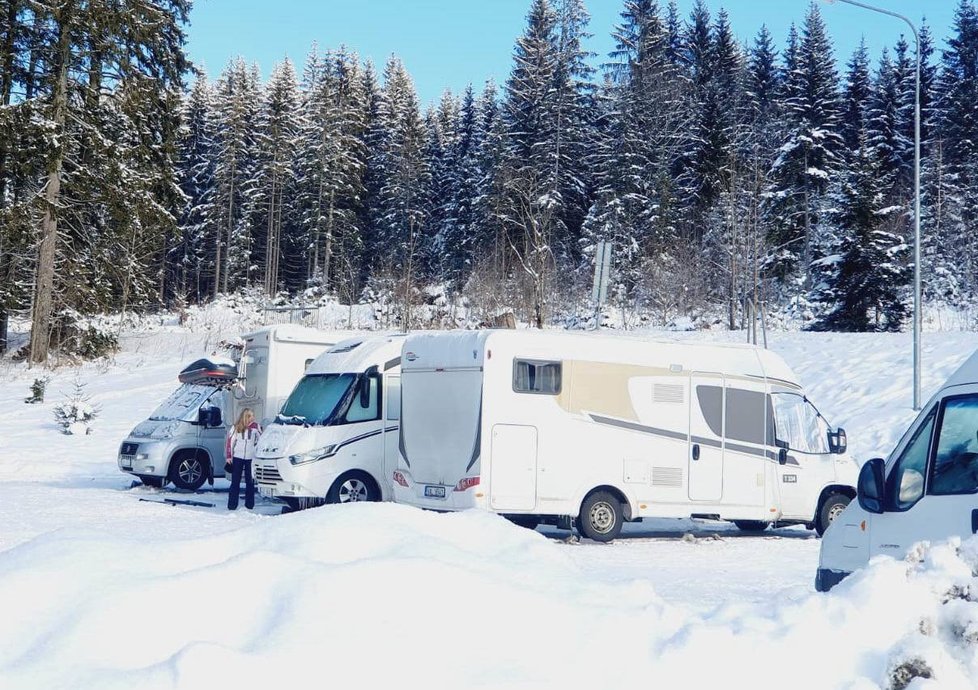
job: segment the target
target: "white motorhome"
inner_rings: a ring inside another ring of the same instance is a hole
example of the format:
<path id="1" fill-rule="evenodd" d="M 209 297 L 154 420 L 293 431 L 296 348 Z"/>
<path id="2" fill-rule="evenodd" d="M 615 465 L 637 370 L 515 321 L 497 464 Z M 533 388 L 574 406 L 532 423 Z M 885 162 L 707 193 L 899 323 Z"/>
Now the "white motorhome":
<path id="1" fill-rule="evenodd" d="M 733 521 L 744 530 L 761 530 L 772 524 L 802 523 L 822 532 L 853 496 L 857 467 L 845 453 L 845 431 L 832 429 L 806 398 L 799 382 L 780 356 L 752 346 L 692 344 L 563 332 L 494 330 L 477 332 L 421 333 L 407 337 L 403 348 L 400 464 L 393 477 L 395 501 L 435 510 L 486 509 L 531 527 L 544 521 L 569 529 L 573 523 L 581 534 L 602 542 L 616 538 L 624 522 L 650 517 L 703 517 Z"/>
<path id="2" fill-rule="evenodd" d="M 180 489 L 195 490 L 216 477 L 223 477 L 225 457 L 224 445 L 228 429 L 243 408 L 252 407 L 257 419 L 266 422 L 276 413 L 307 367 L 320 353 L 346 335 L 326 332 L 294 325 L 276 325 L 264 327 L 242 336 L 244 343 L 239 361 L 213 357 L 199 360 L 180 373 L 181 384 L 146 420 L 135 427 L 121 445 L 118 460 L 120 470 L 137 476 L 144 484 L 160 487 L 171 481 Z"/>
<path id="3" fill-rule="evenodd" d="M 863 464 L 858 479 L 858 499 L 844 512 L 822 541 L 815 589 L 825 592 L 874 557 L 882 554 L 902 559 L 914 544 L 923 541 L 936 541 L 955 536 L 966 538 L 978 532 L 978 355 L 977 351 L 952 375 L 924 407 L 887 458 L 874 458 Z"/>
<path id="4" fill-rule="evenodd" d="M 402 334 L 354 338 L 340 342 L 322 354 L 311 364 L 286 401 L 280 414 L 261 436 L 254 465 L 257 487 L 263 495 L 279 498 L 295 509 L 328 503 L 389 500 L 391 496 L 390 479 L 396 464 L 400 410 L 400 378 Z"/>

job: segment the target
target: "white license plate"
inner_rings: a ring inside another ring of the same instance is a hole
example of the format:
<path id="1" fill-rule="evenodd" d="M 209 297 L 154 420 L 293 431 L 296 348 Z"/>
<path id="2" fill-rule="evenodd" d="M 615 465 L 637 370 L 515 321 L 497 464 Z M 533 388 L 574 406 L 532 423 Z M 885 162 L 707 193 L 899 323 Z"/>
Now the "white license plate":
<path id="1" fill-rule="evenodd" d="M 424 492 L 426 497 L 444 498 L 446 494 L 445 493 L 445 487 L 441 486 L 426 486 Z"/>
<path id="2" fill-rule="evenodd" d="M 133 465 L 133 456 L 121 456 L 121 466 L 126 469 L 131 469 Z"/>

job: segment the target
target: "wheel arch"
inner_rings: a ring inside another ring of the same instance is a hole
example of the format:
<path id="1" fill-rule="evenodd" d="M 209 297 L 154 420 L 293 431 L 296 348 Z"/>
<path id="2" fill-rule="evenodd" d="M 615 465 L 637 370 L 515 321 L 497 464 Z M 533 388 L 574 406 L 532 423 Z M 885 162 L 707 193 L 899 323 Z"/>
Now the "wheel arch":
<path id="1" fill-rule="evenodd" d="M 345 480 L 352 477 L 359 477 L 368 481 L 381 500 L 384 500 L 385 495 L 381 484 L 371 472 L 362 468 L 351 468 L 340 473 L 329 486 L 327 493 L 327 498 L 333 491 L 337 487 Z"/>
<path id="2" fill-rule="evenodd" d="M 834 483 L 824 486 L 816 503 L 815 509 L 813 517 L 813 522 L 818 519 L 819 514 L 824 503 L 828 496 L 833 493 L 839 493 L 847 496 L 853 501 L 856 497 L 856 491 L 855 487 L 843 484 Z"/>
<path id="3" fill-rule="evenodd" d="M 600 491 L 606 491 L 615 497 L 623 507 L 623 517 L 624 521 L 632 521 L 634 513 L 632 502 L 625 493 L 619 488 L 610 484 L 603 484 L 594 487 L 584 493 L 577 502 L 577 510 L 575 514 L 579 514 L 585 501 L 593 494 Z"/>
<path id="4" fill-rule="evenodd" d="M 206 479 L 214 479 L 213 466 L 211 457 L 209 453 L 205 448 L 198 446 L 185 446 L 176 449 L 171 453 L 167 462 L 167 466 L 166 477 L 170 477 L 174 468 L 174 464 L 179 460 L 186 456 L 194 456 L 198 459 L 203 461 Z"/>

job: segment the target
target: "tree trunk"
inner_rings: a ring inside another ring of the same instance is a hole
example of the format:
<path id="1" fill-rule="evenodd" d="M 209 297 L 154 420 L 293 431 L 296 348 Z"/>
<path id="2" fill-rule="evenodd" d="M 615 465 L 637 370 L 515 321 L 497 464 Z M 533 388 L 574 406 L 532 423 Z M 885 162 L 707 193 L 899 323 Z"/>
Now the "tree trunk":
<path id="1" fill-rule="evenodd" d="M 70 53 L 70 33 L 72 3 L 68 2 L 52 11 L 58 28 L 58 38 L 55 56 L 56 74 L 52 95 L 52 122 L 59 139 L 47 167 L 47 180 L 43 194 L 44 213 L 35 274 L 35 293 L 30 346 L 30 362 L 43 364 L 47 362 L 52 318 L 55 266 L 57 251 L 58 227 L 58 205 L 60 201 L 61 177 L 65 153 L 64 133 L 67 110 L 67 82 Z"/>

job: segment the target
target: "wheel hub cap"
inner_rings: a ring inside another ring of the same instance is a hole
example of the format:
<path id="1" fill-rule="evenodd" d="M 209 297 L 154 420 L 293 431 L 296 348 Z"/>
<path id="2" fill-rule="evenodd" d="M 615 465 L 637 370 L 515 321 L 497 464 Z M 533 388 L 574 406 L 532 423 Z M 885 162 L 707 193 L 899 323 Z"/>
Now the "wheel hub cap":
<path id="1" fill-rule="evenodd" d="M 189 484 L 195 483 L 202 476 L 202 469 L 199 462 L 195 461 L 185 461 L 181 463 L 178 472 L 181 480 Z"/>
<path id="2" fill-rule="evenodd" d="M 367 488 L 365 484 L 358 480 L 347 480 L 341 487 L 339 494 L 339 499 L 341 503 L 346 502 L 353 502 L 366 501 L 368 496 Z"/>
<path id="3" fill-rule="evenodd" d="M 607 503 L 602 502 L 594 504 L 589 513 L 589 520 L 594 530 L 599 533 L 604 534 L 609 532 L 612 528 L 615 522 L 615 510 Z"/>

